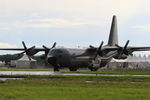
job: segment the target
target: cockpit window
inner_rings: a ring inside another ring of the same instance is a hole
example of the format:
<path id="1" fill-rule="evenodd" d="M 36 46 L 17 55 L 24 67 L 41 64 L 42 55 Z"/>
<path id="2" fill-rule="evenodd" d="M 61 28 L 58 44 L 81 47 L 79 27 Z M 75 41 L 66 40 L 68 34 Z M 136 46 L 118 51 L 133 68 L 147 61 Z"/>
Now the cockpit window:
<path id="1" fill-rule="evenodd" d="M 63 53 L 61 50 L 57 49 L 53 49 L 51 52 L 52 54 L 55 53 Z"/>

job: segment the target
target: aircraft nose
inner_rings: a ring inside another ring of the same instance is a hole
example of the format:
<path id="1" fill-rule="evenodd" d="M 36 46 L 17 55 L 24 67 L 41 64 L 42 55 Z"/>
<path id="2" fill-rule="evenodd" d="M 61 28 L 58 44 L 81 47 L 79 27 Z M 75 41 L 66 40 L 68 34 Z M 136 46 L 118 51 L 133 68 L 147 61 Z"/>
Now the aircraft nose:
<path id="1" fill-rule="evenodd" d="M 55 57 L 48 57 L 48 59 L 47 59 L 49 64 L 50 64 L 54 66 L 57 64 L 57 58 Z"/>

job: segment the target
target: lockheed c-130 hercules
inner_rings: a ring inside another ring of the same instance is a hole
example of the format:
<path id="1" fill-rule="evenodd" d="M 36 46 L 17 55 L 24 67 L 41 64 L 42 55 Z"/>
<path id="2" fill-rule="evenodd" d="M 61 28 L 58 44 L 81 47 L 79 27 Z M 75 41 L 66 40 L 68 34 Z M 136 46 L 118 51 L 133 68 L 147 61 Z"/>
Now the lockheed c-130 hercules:
<path id="1" fill-rule="evenodd" d="M 0 48 L 0 50 L 15 50 L 24 51 L 19 54 L 27 53 L 26 54 L 28 57 L 30 61 L 31 59 L 31 57 L 35 54 L 40 51 L 44 51 L 45 52 L 44 56 L 48 63 L 52 65 L 54 69 L 54 71 L 59 71 L 59 68 L 64 67 L 66 67 L 70 69 L 70 71 L 75 71 L 79 68 L 83 66 L 85 67 L 85 66 L 89 68 L 91 71 L 95 71 L 99 68 L 104 67 L 107 63 L 108 65 L 109 61 L 113 58 L 118 59 L 126 59 L 129 55 L 133 55 L 132 53 L 135 51 L 149 51 L 150 49 L 150 47 L 130 47 L 128 46 L 129 42 L 129 39 L 126 43 L 124 47 L 119 46 L 118 43 L 118 39 L 117 24 L 117 20 L 115 15 L 114 14 L 112 21 L 109 37 L 108 42 L 108 44 L 103 46 L 103 43 L 105 42 L 102 41 L 99 47 L 95 47 L 90 45 L 89 48 L 85 49 L 81 49 L 63 48 L 59 48 L 55 47 L 56 45 L 56 41 L 51 48 L 49 48 L 43 45 L 43 48 L 36 48 L 35 46 L 28 48 L 26 46 L 24 42 L 22 42 L 24 48 Z"/>

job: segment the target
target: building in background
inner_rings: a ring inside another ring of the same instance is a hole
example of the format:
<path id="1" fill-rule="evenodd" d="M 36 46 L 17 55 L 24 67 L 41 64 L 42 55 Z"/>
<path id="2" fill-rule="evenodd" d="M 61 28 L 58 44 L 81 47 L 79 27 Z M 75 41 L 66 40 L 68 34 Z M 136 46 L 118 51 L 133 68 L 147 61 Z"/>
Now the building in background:
<path id="1" fill-rule="evenodd" d="M 103 68 L 104 69 L 150 69 L 150 54 L 149 56 L 143 55 L 145 56 L 138 55 L 140 56 L 133 55 L 135 56 L 130 56 L 126 59 L 124 60 L 120 60 L 112 59 L 110 63 Z"/>
<path id="2" fill-rule="evenodd" d="M 23 57 L 17 60 L 16 61 L 16 68 L 36 68 L 37 64 L 37 61 L 31 58 L 31 59 L 30 61 L 27 55 L 24 55 Z"/>

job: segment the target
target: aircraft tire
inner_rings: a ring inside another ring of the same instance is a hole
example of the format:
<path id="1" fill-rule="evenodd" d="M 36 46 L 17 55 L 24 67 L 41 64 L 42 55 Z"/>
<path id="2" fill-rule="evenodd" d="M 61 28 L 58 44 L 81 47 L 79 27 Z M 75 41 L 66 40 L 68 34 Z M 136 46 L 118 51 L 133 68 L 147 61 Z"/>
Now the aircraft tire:
<path id="1" fill-rule="evenodd" d="M 58 66 L 54 66 L 54 71 L 57 71 L 55 72 L 59 71 L 59 67 Z"/>
<path id="2" fill-rule="evenodd" d="M 77 67 L 69 67 L 69 70 L 72 71 L 77 71 Z"/>
<path id="3" fill-rule="evenodd" d="M 90 67 L 89 69 L 92 71 L 97 71 L 98 69 L 99 68 Z"/>

